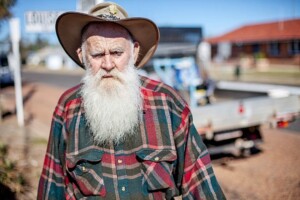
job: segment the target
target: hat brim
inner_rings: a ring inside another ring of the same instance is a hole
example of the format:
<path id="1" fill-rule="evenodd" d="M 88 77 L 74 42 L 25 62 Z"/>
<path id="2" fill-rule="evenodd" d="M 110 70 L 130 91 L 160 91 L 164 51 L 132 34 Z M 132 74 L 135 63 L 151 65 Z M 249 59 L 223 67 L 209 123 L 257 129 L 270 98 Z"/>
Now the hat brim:
<path id="1" fill-rule="evenodd" d="M 135 64 L 136 67 L 140 67 L 147 63 L 147 62 L 151 57 L 154 53 L 157 47 L 159 39 L 159 31 L 156 25 L 151 20 L 144 18 L 129 18 L 123 19 L 116 21 L 108 21 L 98 17 L 91 15 L 82 13 L 74 12 L 68 12 L 59 16 L 56 22 L 56 33 L 60 43 L 66 52 L 80 67 L 85 68 L 85 67 L 80 61 L 77 55 L 76 51 L 81 45 L 81 39 L 82 29 L 88 24 L 92 22 L 109 22 L 118 24 L 122 26 L 128 30 L 134 38 L 135 41 L 139 42 L 140 48 L 139 57 Z"/>

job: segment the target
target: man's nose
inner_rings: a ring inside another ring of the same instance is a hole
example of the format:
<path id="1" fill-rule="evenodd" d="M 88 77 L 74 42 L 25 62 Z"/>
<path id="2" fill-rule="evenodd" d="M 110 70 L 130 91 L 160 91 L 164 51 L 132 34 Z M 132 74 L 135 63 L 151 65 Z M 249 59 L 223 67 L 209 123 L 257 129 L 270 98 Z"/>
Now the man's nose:
<path id="1" fill-rule="evenodd" d="M 115 66 L 115 65 L 112 58 L 110 54 L 105 54 L 103 59 L 102 66 L 101 66 L 104 70 L 109 71 L 111 71 Z"/>

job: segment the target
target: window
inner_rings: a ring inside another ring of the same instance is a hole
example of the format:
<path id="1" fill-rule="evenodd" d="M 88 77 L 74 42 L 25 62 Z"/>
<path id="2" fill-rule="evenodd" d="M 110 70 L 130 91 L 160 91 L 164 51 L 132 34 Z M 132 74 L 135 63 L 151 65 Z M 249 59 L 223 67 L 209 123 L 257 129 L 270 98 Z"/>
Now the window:
<path id="1" fill-rule="evenodd" d="M 258 44 L 252 44 L 252 52 L 255 53 L 259 53 L 260 51 L 260 45 Z"/>
<path id="2" fill-rule="evenodd" d="M 280 43 L 278 42 L 273 42 L 269 44 L 269 46 L 268 51 L 271 56 L 276 56 L 280 55 Z"/>
<path id="3" fill-rule="evenodd" d="M 160 42 L 163 43 L 192 43 L 196 44 L 201 41 L 202 37 L 202 29 L 199 27 L 190 27 L 192 28 L 185 27 L 187 28 L 181 27 L 159 27 L 160 33 Z"/>
<path id="4" fill-rule="evenodd" d="M 289 48 L 289 54 L 293 55 L 298 54 L 300 53 L 300 40 L 294 40 L 290 43 Z"/>
<path id="5" fill-rule="evenodd" d="M 7 56 L 4 55 L 0 55 L 0 67 L 7 67 L 8 65 L 8 60 Z"/>

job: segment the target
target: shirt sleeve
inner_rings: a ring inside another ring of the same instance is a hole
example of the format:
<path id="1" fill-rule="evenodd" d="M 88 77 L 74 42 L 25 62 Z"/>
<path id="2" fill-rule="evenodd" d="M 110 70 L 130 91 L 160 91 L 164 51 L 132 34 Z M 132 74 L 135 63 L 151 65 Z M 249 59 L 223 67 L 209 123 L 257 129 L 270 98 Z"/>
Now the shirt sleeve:
<path id="1" fill-rule="evenodd" d="M 184 139 L 183 145 L 179 148 L 178 157 L 179 157 L 178 166 L 181 172 L 181 187 L 182 199 L 187 200 L 193 200 L 208 199 L 221 200 L 226 199 L 219 184 L 218 183 L 213 170 L 210 158 L 210 156 L 206 147 L 202 140 L 201 135 L 197 131 L 192 121 L 192 116 L 188 107 L 186 107 L 182 113 L 181 120 L 181 124 L 178 130 Z"/>
<path id="2" fill-rule="evenodd" d="M 57 106 L 53 116 L 48 144 L 41 176 L 39 182 L 38 190 L 37 199 L 41 200 L 48 199 L 54 199 L 56 200 L 65 199 L 64 194 L 64 190 L 65 186 L 64 181 L 64 175 L 63 171 L 62 160 L 64 155 L 63 146 L 64 145 L 63 138 L 63 124 L 58 114 L 58 106 Z"/>

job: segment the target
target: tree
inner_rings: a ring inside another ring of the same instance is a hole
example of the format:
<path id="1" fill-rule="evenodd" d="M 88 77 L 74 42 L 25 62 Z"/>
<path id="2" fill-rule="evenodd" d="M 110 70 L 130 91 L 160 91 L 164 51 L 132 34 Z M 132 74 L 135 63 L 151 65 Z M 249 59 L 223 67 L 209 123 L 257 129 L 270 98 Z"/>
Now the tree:
<path id="1" fill-rule="evenodd" d="M 15 5 L 15 4 L 17 0 L 0 0 L 0 21 L 5 20 L 11 17 L 12 15 L 11 11 L 10 13 L 10 8 Z"/>
<path id="2" fill-rule="evenodd" d="M 31 54 L 30 53 L 37 51 L 47 46 L 49 46 L 49 43 L 47 39 L 42 37 L 40 36 L 42 35 L 37 35 L 37 37 L 34 42 L 27 42 L 30 41 L 23 38 L 20 43 L 20 50 L 22 63 L 25 64 L 26 62 L 27 57 Z"/>

